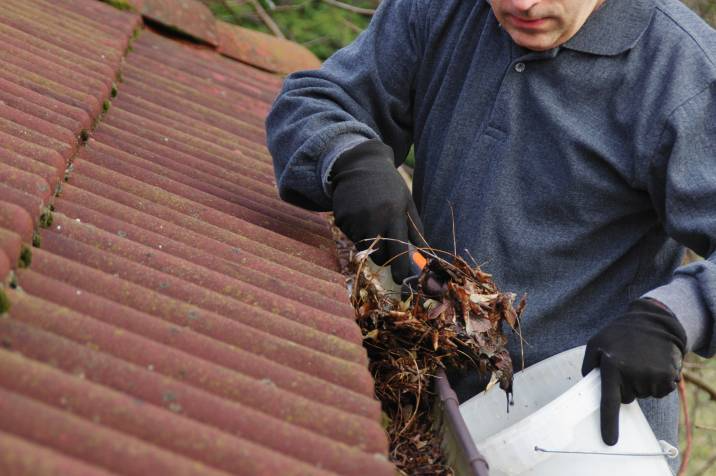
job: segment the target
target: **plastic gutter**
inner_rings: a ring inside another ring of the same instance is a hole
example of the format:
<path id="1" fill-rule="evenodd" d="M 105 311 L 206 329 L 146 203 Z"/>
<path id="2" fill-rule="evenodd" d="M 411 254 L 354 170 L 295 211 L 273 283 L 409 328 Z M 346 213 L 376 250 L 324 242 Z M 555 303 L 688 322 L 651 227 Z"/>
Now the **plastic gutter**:
<path id="1" fill-rule="evenodd" d="M 459 409 L 459 401 L 455 392 L 452 388 L 444 371 L 440 370 L 435 381 L 437 396 L 435 408 L 436 423 L 442 436 L 442 446 L 452 467 L 458 476 L 489 476 L 489 466 L 486 460 L 479 452 L 470 434 Z"/>

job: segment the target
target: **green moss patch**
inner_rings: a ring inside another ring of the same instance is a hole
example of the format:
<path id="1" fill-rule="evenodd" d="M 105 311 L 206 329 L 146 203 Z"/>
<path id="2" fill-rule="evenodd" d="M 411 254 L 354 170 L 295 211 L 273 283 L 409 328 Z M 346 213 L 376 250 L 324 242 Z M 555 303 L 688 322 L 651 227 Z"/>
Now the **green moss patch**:
<path id="1" fill-rule="evenodd" d="M 0 286 L 0 315 L 6 313 L 10 310 L 11 305 L 9 299 L 2 288 Z"/>
<path id="2" fill-rule="evenodd" d="M 27 268 L 31 265 L 32 261 L 32 251 L 30 247 L 23 245 L 21 251 L 18 264 L 19 268 Z"/>
<path id="3" fill-rule="evenodd" d="M 134 8 L 133 4 L 126 0 L 100 0 L 112 6 L 117 9 L 126 11 L 133 10 Z"/>
<path id="4" fill-rule="evenodd" d="M 51 209 L 46 207 L 41 214 L 39 223 L 42 228 L 48 228 L 52 226 L 53 221 L 53 217 Z"/>

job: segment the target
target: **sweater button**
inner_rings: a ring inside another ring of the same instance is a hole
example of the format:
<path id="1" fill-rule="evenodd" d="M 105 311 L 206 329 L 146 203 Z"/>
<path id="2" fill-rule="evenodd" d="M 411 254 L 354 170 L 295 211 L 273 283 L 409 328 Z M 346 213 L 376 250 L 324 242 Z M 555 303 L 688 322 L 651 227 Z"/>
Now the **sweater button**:
<path id="1" fill-rule="evenodd" d="M 514 69 L 516 72 L 521 73 L 524 71 L 526 67 L 524 63 L 520 62 L 519 62 L 514 65 Z"/>

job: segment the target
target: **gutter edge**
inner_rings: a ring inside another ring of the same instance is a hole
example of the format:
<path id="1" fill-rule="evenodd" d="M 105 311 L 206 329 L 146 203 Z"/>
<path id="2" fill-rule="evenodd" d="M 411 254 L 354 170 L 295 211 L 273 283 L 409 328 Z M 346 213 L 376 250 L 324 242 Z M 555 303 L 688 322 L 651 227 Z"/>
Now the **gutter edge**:
<path id="1" fill-rule="evenodd" d="M 459 409 L 459 401 L 456 394 L 452 388 L 444 371 L 441 368 L 438 372 L 435 380 L 439 399 L 442 407 L 443 419 L 443 426 L 447 423 L 451 428 L 454 435 L 457 441 L 458 451 L 462 454 L 453 456 L 462 458 L 466 464 L 469 472 L 469 476 L 488 476 L 489 472 L 489 466 L 484 456 L 480 453 L 471 436 Z"/>

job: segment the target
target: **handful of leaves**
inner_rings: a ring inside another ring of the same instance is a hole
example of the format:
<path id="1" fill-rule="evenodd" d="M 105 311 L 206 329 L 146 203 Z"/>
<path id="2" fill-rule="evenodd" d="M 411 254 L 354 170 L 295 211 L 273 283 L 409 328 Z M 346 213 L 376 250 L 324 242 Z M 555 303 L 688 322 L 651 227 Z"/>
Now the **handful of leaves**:
<path id="1" fill-rule="evenodd" d="M 417 290 L 401 300 L 401 294 L 388 286 L 367 262 L 372 248 L 352 255 L 354 271 L 352 299 L 371 363 L 370 368 L 376 382 L 376 394 L 390 420 L 387 429 L 391 439 L 391 458 L 405 474 L 452 474 L 442 456 L 439 439 L 431 427 L 430 396 L 431 380 L 439 367 L 473 367 L 479 372 L 491 376 L 491 384 L 498 383 L 508 396 L 512 393 L 513 364 L 506 348 L 507 338 L 503 332 L 503 323 L 519 333 L 519 318 L 525 305 L 525 297 L 514 308 L 515 294 L 499 292 L 491 276 L 477 266 L 471 267 L 459 256 L 446 254 L 444 259 L 433 250 L 421 250 L 430 257 L 418 278 Z M 432 289 L 435 281 L 441 282 L 439 293 Z"/>

